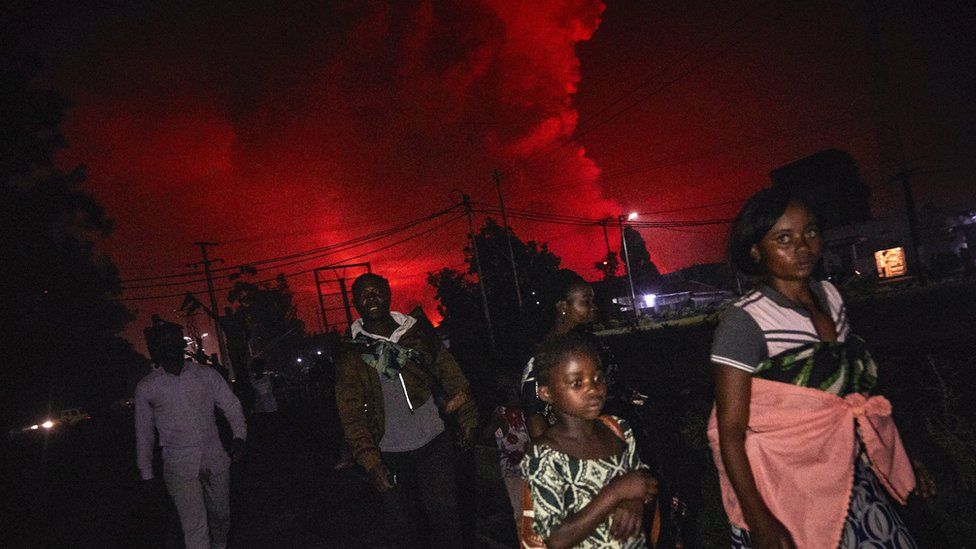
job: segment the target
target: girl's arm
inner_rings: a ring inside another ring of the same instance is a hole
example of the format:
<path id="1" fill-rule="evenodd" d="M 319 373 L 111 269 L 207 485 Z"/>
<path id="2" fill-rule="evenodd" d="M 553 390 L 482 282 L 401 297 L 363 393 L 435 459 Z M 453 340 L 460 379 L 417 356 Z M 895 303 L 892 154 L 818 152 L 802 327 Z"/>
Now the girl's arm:
<path id="1" fill-rule="evenodd" d="M 745 449 L 745 435 L 748 424 L 752 377 L 750 373 L 731 367 L 715 363 L 715 388 L 720 451 L 724 467 L 741 506 L 743 513 L 756 547 L 791 548 L 795 547 L 789 532 L 772 514 L 759 493 Z"/>
<path id="2" fill-rule="evenodd" d="M 644 472 L 630 472 L 611 481 L 585 506 L 578 512 L 568 516 L 555 528 L 550 532 L 550 536 L 545 540 L 547 548 L 554 549 L 576 546 L 593 533 L 596 529 L 615 509 L 623 501 L 631 499 L 647 500 L 656 493 L 656 481 Z"/>

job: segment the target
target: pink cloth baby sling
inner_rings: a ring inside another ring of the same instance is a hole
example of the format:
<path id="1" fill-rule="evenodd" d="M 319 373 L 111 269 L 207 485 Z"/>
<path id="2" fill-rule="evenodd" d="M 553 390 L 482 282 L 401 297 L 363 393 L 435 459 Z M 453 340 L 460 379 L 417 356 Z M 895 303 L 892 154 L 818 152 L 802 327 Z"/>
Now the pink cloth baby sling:
<path id="1" fill-rule="evenodd" d="M 897 502 L 904 504 L 915 485 L 915 476 L 892 418 L 890 401 L 881 396 L 867 397 L 857 392 L 841 397 L 816 389 L 753 377 L 749 424 L 745 438 L 745 448 L 760 495 L 773 514 L 790 532 L 799 549 L 837 547 L 848 510 L 858 446 L 855 424 L 877 480 Z M 719 475 L 724 506 L 730 522 L 737 527 L 748 529 L 740 505 L 724 468 L 720 452 L 716 411 L 713 407 L 708 428 L 708 436 Z"/>

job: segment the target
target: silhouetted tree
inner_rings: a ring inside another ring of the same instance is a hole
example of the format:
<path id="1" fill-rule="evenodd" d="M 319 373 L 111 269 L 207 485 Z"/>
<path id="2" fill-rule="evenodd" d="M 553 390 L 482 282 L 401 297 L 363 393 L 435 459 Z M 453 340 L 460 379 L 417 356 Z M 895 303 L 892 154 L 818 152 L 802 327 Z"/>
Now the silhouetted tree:
<path id="1" fill-rule="evenodd" d="M 627 250 L 635 287 L 642 290 L 651 288 L 660 283 L 662 277 L 658 269 L 651 259 L 646 243 L 638 231 L 630 227 L 624 227 L 624 238 L 627 244 Z"/>
<path id="2" fill-rule="evenodd" d="M 54 153 L 67 145 L 59 129 L 69 102 L 55 92 L 35 89 L 30 85 L 35 68 L 3 66 L 0 70 L 0 214 L 4 235 L 0 242 L 0 301 L 0 330 L 3 342 L 0 352 L 0 406 L 5 408 L 4 418 L 69 405 L 98 406 L 124 396 L 147 363 L 118 334 L 134 315 L 115 299 L 122 293 L 117 270 L 110 258 L 96 251 L 96 243 L 110 233 L 113 225 L 95 199 L 81 188 L 86 176 L 81 165 L 65 173 L 53 164 Z"/>
<path id="3" fill-rule="evenodd" d="M 469 265 L 465 272 L 445 268 L 428 276 L 428 283 L 435 288 L 444 327 L 449 331 L 452 351 L 466 367 L 481 363 L 493 370 L 500 365 L 513 369 L 520 364 L 530 348 L 541 336 L 547 319 L 541 303 L 542 287 L 546 279 L 559 268 L 560 258 L 548 250 L 546 243 L 524 242 L 511 231 L 510 235 L 523 298 L 523 310 L 519 309 L 514 287 L 505 229 L 489 218 L 475 236 L 479 251 L 498 352 L 491 365 L 484 361 L 490 359 L 488 335 L 476 275 L 477 271 L 471 246 L 464 247 L 465 262 Z M 468 372 L 476 376 L 492 372 Z"/>

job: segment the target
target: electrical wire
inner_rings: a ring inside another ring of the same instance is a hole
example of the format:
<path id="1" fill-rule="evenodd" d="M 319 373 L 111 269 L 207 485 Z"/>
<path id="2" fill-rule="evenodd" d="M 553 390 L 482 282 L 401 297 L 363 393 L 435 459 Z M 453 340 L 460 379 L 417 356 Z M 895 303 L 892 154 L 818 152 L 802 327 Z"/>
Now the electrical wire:
<path id="1" fill-rule="evenodd" d="M 278 263 L 301 257 L 312 256 L 302 261 L 318 258 L 324 252 L 330 252 L 336 249 L 352 247 L 372 242 L 409 229 L 446 214 L 460 207 L 460 205 L 453 205 L 448 208 L 386 229 L 337 243 L 290 254 L 214 269 L 210 272 L 217 273 L 236 271 L 244 267 L 253 267 Z M 188 273 L 180 273 L 122 280 L 123 290 L 178 286 L 195 283 L 206 282 L 206 278 L 200 278 L 185 281 L 131 286 L 125 286 L 126 283 L 156 280 L 164 280 L 186 276 L 199 276 L 201 272 L 196 271 Z M 275 268 L 297 263 L 292 262 Z"/>
<path id="2" fill-rule="evenodd" d="M 465 213 L 445 221 L 430 228 L 377 248 L 352 256 L 343 258 L 343 262 L 377 253 L 382 251 L 428 234 L 446 225 L 465 217 Z M 116 298 L 116 301 L 140 301 L 155 300 L 186 296 L 187 294 L 196 295 L 203 295 L 208 293 L 208 290 L 201 290 L 197 291 L 191 291 L 162 295 L 149 296 Z M 318 267 L 301 270 L 289 273 L 284 273 L 271 277 L 251 282 L 257 284 L 261 284 L 275 281 L 281 276 L 287 279 L 300 275 L 313 272 Z M 215 288 L 214 292 L 230 291 L 235 286 L 225 286 L 227 287 Z M 338 250 L 325 255 L 333 254 L 343 250 Z"/>

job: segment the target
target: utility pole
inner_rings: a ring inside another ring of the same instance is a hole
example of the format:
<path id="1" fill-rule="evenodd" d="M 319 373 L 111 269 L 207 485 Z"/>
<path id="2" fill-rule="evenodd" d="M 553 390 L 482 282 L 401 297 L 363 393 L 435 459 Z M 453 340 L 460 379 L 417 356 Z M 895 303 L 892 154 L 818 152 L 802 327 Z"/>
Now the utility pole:
<path id="1" fill-rule="evenodd" d="M 490 344 L 492 351 L 496 350 L 496 346 L 489 308 L 481 261 L 474 233 L 472 211 L 469 196 L 462 192 L 462 201 L 467 217 L 469 228 L 469 240 L 471 244 L 475 261 L 475 267 L 478 275 L 479 285 Z"/>
<path id="2" fill-rule="evenodd" d="M 601 223 L 603 231 L 607 253 L 608 258 L 612 250 L 611 249 L 608 236 L 608 225 L 612 218 L 609 217 L 605 219 Z"/>
<path id="3" fill-rule="evenodd" d="M 630 294 L 632 299 L 632 306 L 634 310 L 635 321 L 638 321 L 640 317 L 639 307 L 637 302 L 628 250 L 625 234 L 623 220 L 624 222 L 624 215 L 618 215 L 618 221 L 620 229 L 622 244 L 622 249 L 627 270 Z"/>
<path id="4" fill-rule="evenodd" d="M 523 304 L 517 268 L 511 240 L 511 232 L 508 224 L 501 186 L 501 173 L 496 169 L 492 173 L 493 178 L 499 198 L 499 202 L 511 265 L 512 269 L 514 286 L 519 310 L 521 312 L 523 308 Z"/>
<path id="5" fill-rule="evenodd" d="M 891 102 L 885 51 L 881 35 L 880 24 L 881 15 L 877 0 L 865 0 L 865 10 L 872 52 L 872 83 L 874 98 L 874 116 L 876 126 L 880 174 L 886 183 L 900 182 L 904 198 L 911 245 L 910 260 L 920 280 L 925 281 L 924 270 L 921 260 L 917 210 L 909 170 L 906 165 L 903 144 L 898 126 L 895 120 Z"/>
<path id="6" fill-rule="evenodd" d="M 202 241 L 192 243 L 200 248 L 203 262 L 191 265 L 192 266 L 203 265 L 210 302 L 211 311 L 217 338 L 219 351 L 221 357 L 228 370 L 229 377 L 232 382 L 236 380 L 235 369 L 226 348 L 223 330 L 220 320 L 220 313 L 217 307 L 217 302 L 210 267 L 212 263 L 221 263 L 224 261 L 220 259 L 209 260 L 207 252 L 207 247 L 217 246 L 220 243 Z"/>

